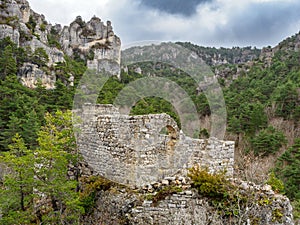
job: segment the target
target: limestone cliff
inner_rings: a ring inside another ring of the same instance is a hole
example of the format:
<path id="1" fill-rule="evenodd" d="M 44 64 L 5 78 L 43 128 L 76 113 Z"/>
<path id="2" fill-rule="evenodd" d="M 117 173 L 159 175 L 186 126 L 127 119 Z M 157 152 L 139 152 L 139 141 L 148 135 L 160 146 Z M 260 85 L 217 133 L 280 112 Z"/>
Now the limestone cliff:
<path id="1" fill-rule="evenodd" d="M 46 65 L 48 69 L 41 69 L 39 65 L 34 65 L 35 63 L 28 60 L 19 70 L 18 75 L 22 83 L 30 88 L 34 87 L 39 79 L 49 89 L 54 88 L 56 77 L 52 69 L 57 63 L 64 62 L 64 58 L 65 54 L 71 57 L 78 56 L 87 62 L 88 68 L 95 69 L 99 71 L 103 69 L 110 70 L 113 75 L 119 75 L 120 67 L 120 60 L 119 59 L 121 42 L 119 38 L 113 33 L 113 29 L 109 20 L 105 26 L 100 19 L 94 16 L 89 22 L 85 22 L 78 16 L 70 25 L 63 28 L 59 24 L 53 25 L 47 22 L 44 16 L 33 11 L 30 7 L 28 1 L 24 0 L 0 0 L 0 40 L 8 36 L 19 47 L 21 47 L 32 53 L 39 49 L 43 49 L 48 54 Z M 107 68 L 105 60 L 116 62 L 113 67 Z M 28 70 L 29 66 L 32 69 Z M 104 63 L 99 62 L 102 60 Z"/>
<path id="2" fill-rule="evenodd" d="M 114 61 L 117 65 L 120 64 L 120 52 L 121 42 L 119 38 L 114 34 L 112 26 L 110 21 L 107 21 L 105 26 L 101 19 L 94 16 L 89 22 L 85 23 L 79 15 L 70 25 L 71 26 L 66 26 L 62 29 L 60 37 L 60 42 L 64 51 L 70 56 L 77 54 L 83 59 L 87 58 L 87 64 L 88 68 L 92 69 L 96 69 L 97 71 L 101 71 L 102 67 L 106 65 L 101 62 L 107 60 Z M 117 66 L 113 68 L 112 74 L 119 75 L 119 67 Z"/>
<path id="3" fill-rule="evenodd" d="M 178 42 L 176 43 L 190 50 L 195 52 L 200 58 L 204 60 L 205 63 L 211 66 L 216 66 L 230 64 L 239 64 L 248 62 L 256 59 L 259 57 L 261 50 L 256 48 L 252 48 L 251 46 L 245 47 L 222 48 L 208 47 L 198 46 L 189 42 Z"/>

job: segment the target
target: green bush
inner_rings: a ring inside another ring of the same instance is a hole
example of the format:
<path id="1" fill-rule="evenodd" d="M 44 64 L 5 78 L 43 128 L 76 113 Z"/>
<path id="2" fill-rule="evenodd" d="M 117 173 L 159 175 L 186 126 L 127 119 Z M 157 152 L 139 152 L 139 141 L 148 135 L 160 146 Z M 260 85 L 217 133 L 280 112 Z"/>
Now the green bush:
<path id="1" fill-rule="evenodd" d="M 108 190 L 113 186 L 113 182 L 109 180 L 99 176 L 89 176 L 91 177 L 84 178 L 81 180 L 82 184 L 82 190 L 80 193 L 79 201 L 79 205 L 85 209 L 85 213 L 91 210 L 95 204 L 96 196 L 97 191 L 104 191 Z"/>
<path id="2" fill-rule="evenodd" d="M 30 29 L 33 34 L 37 24 L 32 15 L 30 15 L 29 20 L 26 24 L 26 25 L 28 28 L 29 29 Z"/>
<path id="3" fill-rule="evenodd" d="M 300 199 L 296 200 L 291 202 L 293 203 L 291 203 L 293 207 L 293 211 L 294 219 L 296 220 L 300 220 Z"/>
<path id="4" fill-rule="evenodd" d="M 270 185 L 274 191 L 278 193 L 282 193 L 284 189 L 284 185 L 282 181 L 280 179 L 276 178 L 276 176 L 274 172 L 271 172 L 269 175 L 268 179 L 266 183 Z"/>
<path id="5" fill-rule="evenodd" d="M 276 165 L 275 170 L 276 175 L 284 182 L 286 195 L 292 200 L 300 200 L 300 191 L 299 187 L 300 181 L 300 175 L 299 177 L 300 171 L 300 138 L 296 139 L 294 145 L 292 146 L 278 158 Z"/>
<path id="6" fill-rule="evenodd" d="M 191 179 L 193 183 L 192 182 L 192 187 L 196 188 L 201 195 L 209 197 L 220 198 L 225 198 L 223 197 L 227 195 L 228 188 L 229 190 L 230 185 L 229 181 L 226 178 L 226 170 L 210 174 L 207 167 L 203 168 L 197 166 L 190 169 L 188 175 Z"/>
<path id="7" fill-rule="evenodd" d="M 32 55 L 32 63 L 34 63 L 38 65 L 40 67 L 46 66 L 47 62 L 48 64 L 49 58 L 49 57 L 46 51 L 42 48 L 37 48 Z"/>
<path id="8" fill-rule="evenodd" d="M 40 30 L 44 32 L 46 29 L 46 25 L 47 24 L 43 23 L 40 25 Z"/>
<path id="9" fill-rule="evenodd" d="M 59 49 L 61 49 L 61 46 L 59 42 L 57 37 L 55 35 L 51 34 L 49 34 L 48 36 L 47 34 L 48 43 L 50 47 L 55 47 Z"/>

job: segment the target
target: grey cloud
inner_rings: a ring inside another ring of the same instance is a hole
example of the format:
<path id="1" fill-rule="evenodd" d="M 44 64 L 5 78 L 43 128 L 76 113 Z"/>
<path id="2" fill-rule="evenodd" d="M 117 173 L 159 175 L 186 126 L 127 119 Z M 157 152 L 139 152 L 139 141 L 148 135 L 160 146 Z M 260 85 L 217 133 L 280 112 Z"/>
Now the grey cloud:
<path id="1" fill-rule="evenodd" d="M 215 34 L 221 42 L 227 40 L 229 42 L 235 42 L 241 45 L 257 45 L 259 46 L 272 45 L 276 44 L 283 39 L 299 31 L 300 27 L 295 25 L 300 22 L 300 2 L 289 3 L 285 2 L 266 2 L 262 3 L 253 3 L 245 10 L 236 13 L 231 16 L 226 27 L 219 26 L 218 30 Z"/>
<path id="2" fill-rule="evenodd" d="M 159 37 L 163 38 L 168 37 L 173 40 L 184 40 L 193 42 L 201 45 L 230 47 L 233 46 L 253 46 L 262 47 L 270 45 L 274 46 L 287 37 L 295 33 L 299 32 L 300 18 L 300 1 L 290 1 L 282 2 L 256 2 L 249 3 L 246 7 L 241 10 L 226 12 L 226 9 L 214 2 L 210 5 L 210 9 L 214 11 L 220 10 L 221 13 L 227 14 L 227 23 L 225 24 L 220 21 L 220 25 L 218 25 L 211 31 L 198 29 L 206 22 L 205 20 L 199 21 L 199 26 L 196 24 L 190 25 L 188 24 L 198 17 L 196 15 L 187 19 L 187 26 L 190 26 L 189 31 L 189 35 L 183 33 L 182 36 L 177 36 L 176 32 L 167 34 L 161 33 L 156 33 L 158 38 Z M 174 30 L 176 30 L 177 26 L 174 26 Z"/>
<path id="3" fill-rule="evenodd" d="M 145 6 L 165 12 L 171 14 L 177 14 L 185 16 L 190 16 L 196 13 L 196 9 L 198 5 L 208 2 L 212 2 L 212 0 L 141 0 L 141 4 Z"/>

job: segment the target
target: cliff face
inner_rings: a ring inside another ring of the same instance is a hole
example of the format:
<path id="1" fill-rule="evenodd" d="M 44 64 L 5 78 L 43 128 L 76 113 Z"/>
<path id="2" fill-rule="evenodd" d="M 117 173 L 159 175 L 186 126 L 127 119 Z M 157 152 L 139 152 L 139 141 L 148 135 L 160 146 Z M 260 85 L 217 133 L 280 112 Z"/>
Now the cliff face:
<path id="1" fill-rule="evenodd" d="M 70 56 L 77 54 L 83 59 L 87 58 L 87 65 L 89 69 L 95 69 L 100 72 L 102 68 L 106 68 L 104 61 L 108 60 L 116 62 L 116 66 L 109 70 L 115 75 L 119 75 L 120 53 L 121 43 L 120 38 L 115 35 L 110 21 L 107 21 L 106 26 L 99 18 L 93 17 L 89 22 L 85 23 L 79 15 L 69 26 L 65 26 L 60 32 L 60 42 L 64 51 Z"/>
<path id="2" fill-rule="evenodd" d="M 23 67 L 19 69 L 18 75 L 22 83 L 26 86 L 34 88 L 39 79 L 45 87 L 49 89 L 54 88 L 56 77 L 51 68 L 60 62 L 64 62 L 64 58 L 65 54 L 71 57 L 78 56 L 87 62 L 88 68 L 95 69 L 99 71 L 103 68 L 108 69 L 99 61 L 104 59 L 116 62 L 114 68 L 109 68 L 114 75 L 119 75 L 120 68 L 119 63 L 120 48 L 121 44 L 120 40 L 114 33 L 110 22 L 108 21 L 106 25 L 98 18 L 94 17 L 87 23 L 82 20 L 81 17 L 77 17 L 70 25 L 63 28 L 59 25 L 52 25 L 47 22 L 44 16 L 33 11 L 26 0 L 0 0 L 1 7 L 0 10 L 0 40 L 8 36 L 19 47 L 35 52 L 38 49 L 43 49 L 48 56 L 48 60 L 46 64 L 50 70 L 43 70 L 31 62 L 27 62 Z"/>
<path id="3" fill-rule="evenodd" d="M 182 46 L 195 52 L 199 57 L 203 59 L 205 63 L 211 66 L 217 66 L 227 64 L 239 64 L 248 62 L 256 59 L 259 57 L 261 50 L 256 48 L 248 47 L 243 47 L 223 48 L 223 47 L 216 49 L 218 48 L 212 47 L 204 47 L 195 45 L 189 42 L 180 42 L 176 43 Z"/>

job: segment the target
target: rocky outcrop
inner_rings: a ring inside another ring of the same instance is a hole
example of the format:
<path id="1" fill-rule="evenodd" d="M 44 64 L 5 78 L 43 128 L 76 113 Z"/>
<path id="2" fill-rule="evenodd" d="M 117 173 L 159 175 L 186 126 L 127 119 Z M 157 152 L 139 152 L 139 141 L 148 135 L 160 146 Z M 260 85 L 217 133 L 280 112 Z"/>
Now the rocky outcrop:
<path id="1" fill-rule="evenodd" d="M 2 21 L 8 18 L 12 18 L 14 17 L 24 23 L 26 23 L 29 21 L 29 17 L 32 11 L 29 6 L 29 5 L 28 1 L 24 0 L 1 0 L 0 3 L 1 3 L 1 7 L 0 16 Z"/>
<path id="2" fill-rule="evenodd" d="M 207 64 L 211 66 L 215 66 L 227 64 L 239 64 L 248 62 L 256 59 L 259 57 L 261 50 L 256 48 L 248 47 L 242 47 L 224 48 L 222 47 L 218 49 L 213 47 L 204 47 L 195 45 L 189 42 L 178 42 L 176 43 L 188 49 L 193 51 Z"/>
<path id="3" fill-rule="evenodd" d="M 216 209 L 212 204 L 212 199 L 200 196 L 195 190 L 191 189 L 183 190 L 168 196 L 164 199 L 154 204 L 153 200 L 144 200 L 142 205 L 132 209 L 129 219 L 131 224 L 163 224 L 161 225 L 175 224 L 190 225 L 195 224 L 199 225 L 212 224 L 216 225 L 235 224 L 248 224 L 271 225 L 292 225 L 294 224 L 293 220 L 292 209 L 289 199 L 283 195 L 275 194 L 268 185 L 264 186 L 260 186 L 245 182 L 238 181 L 244 185 L 244 187 L 238 186 L 240 192 L 247 190 L 249 195 L 247 201 L 243 207 L 242 198 L 240 202 L 236 203 L 236 216 L 221 217 L 222 209 Z M 231 206 L 224 206 L 223 210 L 225 210 Z"/>
<path id="4" fill-rule="evenodd" d="M 19 45 L 20 34 L 19 31 L 15 29 L 11 26 L 4 24 L 0 24 L 0 39 L 2 39 L 6 37 L 9 37 L 13 42 L 17 44 L 18 47 Z"/>
<path id="5" fill-rule="evenodd" d="M 30 52 L 34 52 L 36 49 L 40 48 L 44 49 L 50 61 L 46 62 L 48 67 L 55 65 L 55 63 L 64 61 L 64 53 L 56 47 L 49 47 L 47 37 L 51 29 L 51 25 L 48 25 L 44 16 L 36 13 L 30 8 L 28 1 L 24 0 L 2 0 L 1 3 L 0 19 L 1 17 L 0 34 L 0 38 L 10 37 L 11 40 L 19 47 L 30 50 Z M 49 75 L 28 60 L 19 70 L 18 75 L 22 83 L 30 88 L 34 88 L 39 79 L 48 90 L 54 88 L 55 81 L 55 77 L 53 74 Z"/>
<path id="6" fill-rule="evenodd" d="M 75 21 L 70 24 L 70 26 L 66 26 L 62 29 L 61 34 L 60 41 L 63 48 L 65 52 L 69 55 L 79 54 L 80 57 L 84 59 L 87 58 L 87 65 L 89 69 L 95 69 L 100 72 L 103 69 L 111 71 L 113 75 L 120 75 L 120 54 L 121 42 L 119 38 L 114 34 L 112 26 L 110 21 L 107 21 L 106 25 L 102 22 L 100 18 L 94 17 L 89 21 L 86 24 L 79 15 Z M 111 68 L 107 68 L 108 63 L 104 62 L 108 60 L 114 62 L 115 66 Z"/>
<path id="7" fill-rule="evenodd" d="M 33 53 L 36 49 L 41 48 L 43 48 L 46 52 L 49 57 L 49 60 L 47 64 L 49 67 L 59 62 L 63 62 L 64 60 L 64 53 L 60 50 L 54 47 L 50 47 L 46 44 L 42 42 L 35 37 L 33 37 L 31 41 L 26 42 L 25 41 L 23 45 L 26 46 L 30 46 L 30 47 Z"/>
<path id="8" fill-rule="evenodd" d="M 37 65 L 29 63 L 24 63 L 24 65 L 19 69 L 18 76 L 22 84 L 30 88 L 35 88 L 38 82 L 41 82 L 41 86 L 42 85 L 47 89 L 53 89 L 55 85 L 56 78 L 54 74 L 50 75 L 49 75 L 44 71 L 39 68 L 38 67 Z"/>
<path id="9" fill-rule="evenodd" d="M 100 71 L 103 69 L 109 71 L 114 75 L 120 75 L 120 49 L 121 43 L 119 38 L 115 35 L 110 20 L 105 25 L 99 18 L 94 17 L 86 23 L 78 16 L 70 25 L 63 28 L 59 25 L 52 25 L 47 22 L 44 16 L 33 11 L 30 7 L 28 1 L 24 0 L 0 0 L 1 5 L 0 12 L 0 40 L 8 36 L 19 47 L 28 48 L 32 52 L 39 48 L 43 48 L 48 55 L 49 61 L 45 63 L 50 69 L 58 63 L 63 62 L 65 54 L 71 57 L 80 57 L 87 62 L 88 68 Z M 35 78 L 42 79 L 42 83 L 47 84 L 46 88 L 54 88 L 51 81 L 54 77 L 45 73 L 42 75 L 40 68 L 32 69 L 30 75 L 22 73 L 29 64 L 24 65 L 19 71 L 18 75 L 26 86 L 33 87 L 36 82 Z M 28 80 L 30 76 L 30 81 Z"/>
<path id="10" fill-rule="evenodd" d="M 99 190 L 95 195 L 95 204 L 92 211 L 84 217 L 82 223 L 87 225 L 94 224 L 108 224 L 153 225 L 158 224 L 167 225 L 171 224 L 186 225 L 203 225 L 210 224 L 217 225 L 238 224 L 251 225 L 249 224 L 266 225 L 294 225 L 291 205 L 288 198 L 280 194 L 276 194 L 269 185 L 257 185 L 253 183 L 235 179 L 230 179 L 235 188 L 235 192 L 240 201 L 232 202 L 232 205 L 223 205 L 213 197 L 205 197 L 199 194 L 196 189 L 191 188 L 191 181 L 186 177 L 175 176 L 173 177 L 166 177 L 164 180 L 150 184 L 138 189 L 131 189 L 127 187 L 112 183 L 110 183 L 110 187 L 105 190 Z M 235 214 L 225 214 L 231 210 Z"/>
<path id="11" fill-rule="evenodd" d="M 289 56 L 290 55 L 286 53 L 295 52 L 299 52 L 300 48 L 300 32 L 296 34 L 290 37 L 289 37 L 281 42 L 276 46 L 272 48 L 271 46 L 265 47 L 263 48 L 261 53 L 259 59 L 264 62 L 266 67 L 268 67 L 271 65 L 272 59 L 278 51 L 283 51 L 285 52 L 285 56 L 284 57 L 288 58 Z"/>

